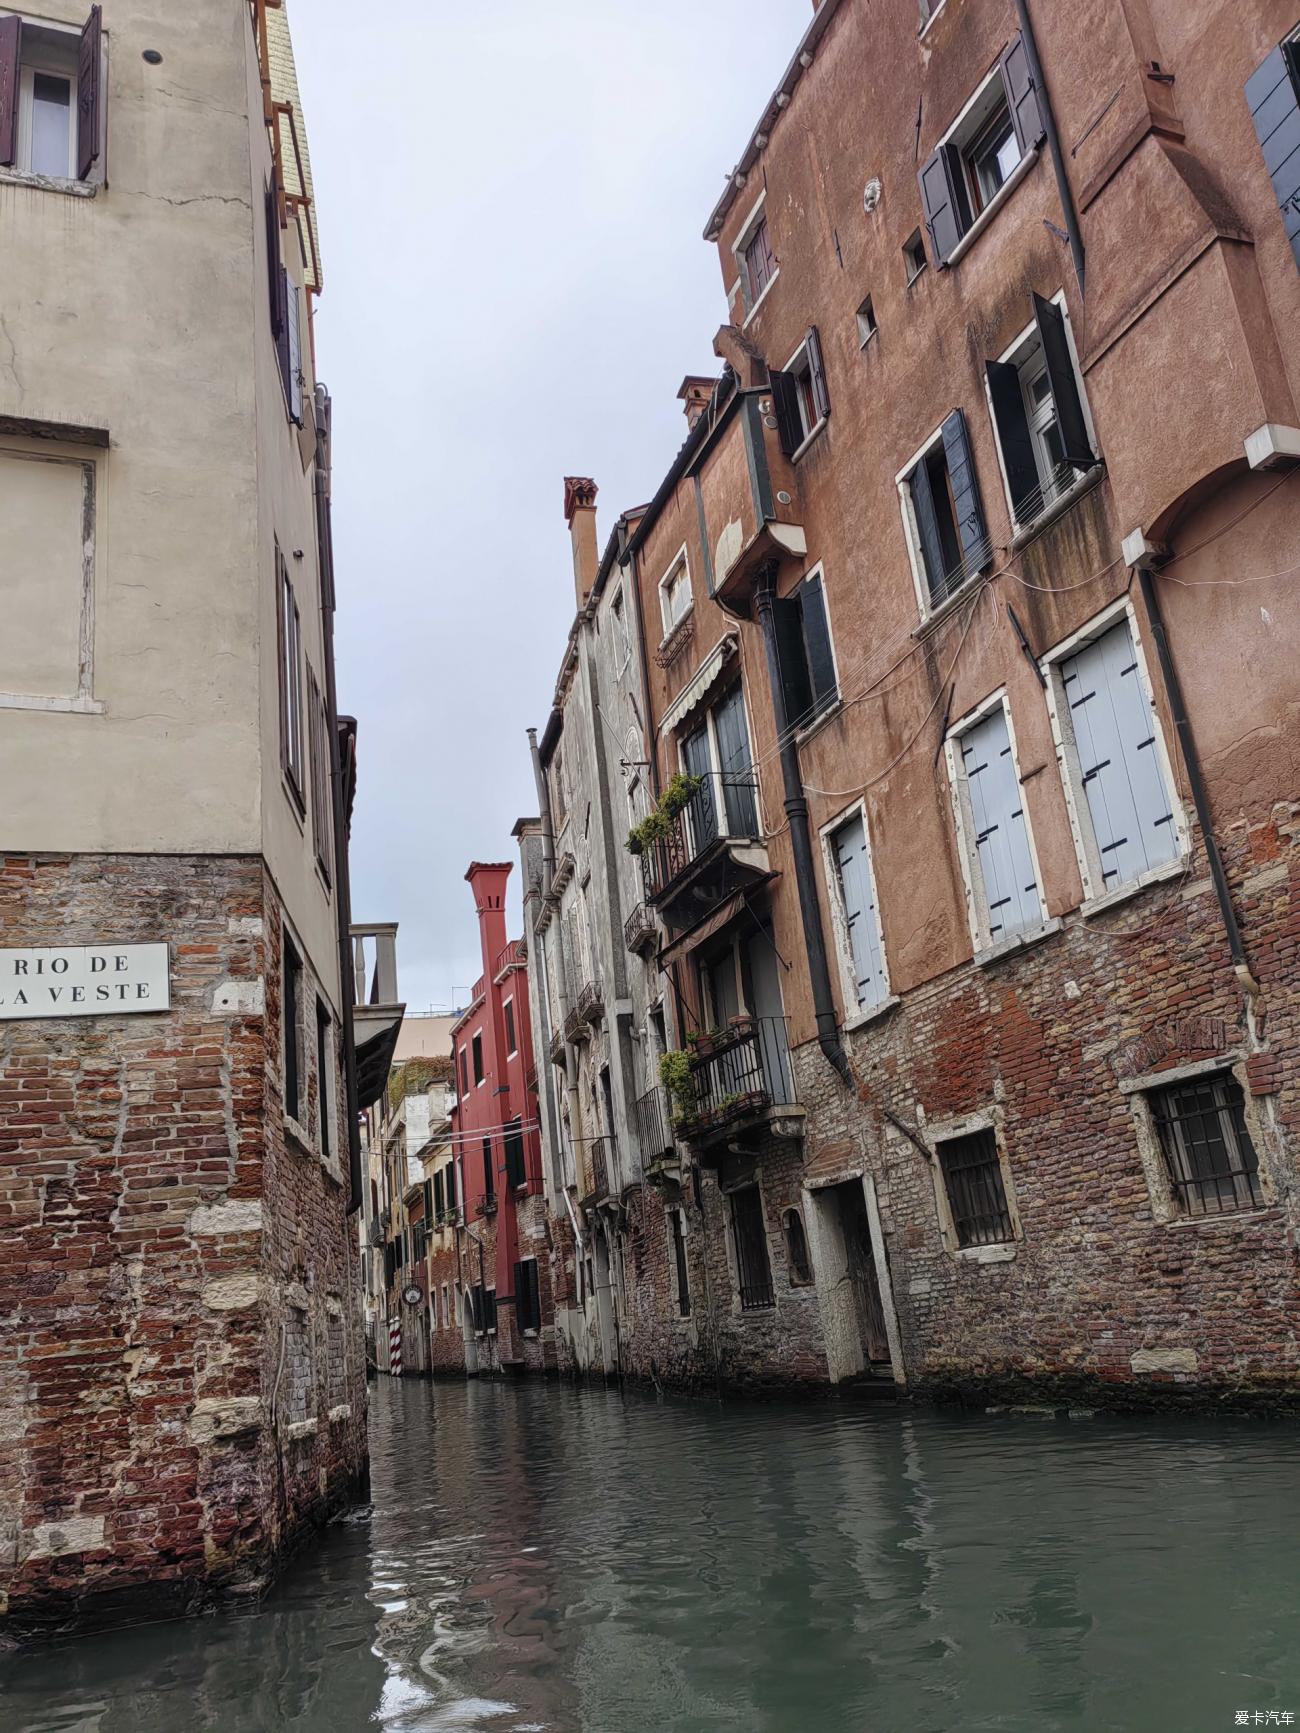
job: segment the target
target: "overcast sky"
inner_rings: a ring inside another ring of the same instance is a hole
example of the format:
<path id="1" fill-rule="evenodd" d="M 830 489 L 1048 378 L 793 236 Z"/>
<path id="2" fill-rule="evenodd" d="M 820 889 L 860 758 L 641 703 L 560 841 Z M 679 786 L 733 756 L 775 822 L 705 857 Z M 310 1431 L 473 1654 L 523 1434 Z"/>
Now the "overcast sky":
<path id="1" fill-rule="evenodd" d="M 354 918 L 399 921 L 399 976 L 410 1012 L 462 1002 L 479 971 L 476 925 L 464 872 L 470 859 L 516 859 L 511 825 L 537 807 L 524 729 L 544 725 L 575 603 L 561 489 L 566 472 L 597 479 L 601 543 L 621 510 L 651 498 L 687 429 L 676 391 L 685 373 L 717 370 L 710 341 L 726 310 L 716 255 L 700 231 L 812 12 L 806 0 L 389 0 L 381 29 L 359 28 L 355 0 L 297 0 L 291 15 L 318 202 L 325 280 L 317 327 L 318 369 L 334 396 L 339 707 L 359 717 L 359 789 L 352 844 Z"/>

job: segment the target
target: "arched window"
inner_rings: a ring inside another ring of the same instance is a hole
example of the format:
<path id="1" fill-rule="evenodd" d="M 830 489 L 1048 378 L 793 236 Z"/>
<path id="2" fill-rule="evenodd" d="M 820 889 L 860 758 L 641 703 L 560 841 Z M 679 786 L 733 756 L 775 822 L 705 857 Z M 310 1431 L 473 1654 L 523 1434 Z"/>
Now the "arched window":
<path id="1" fill-rule="evenodd" d="M 790 1285 L 807 1285 L 813 1280 L 807 1240 L 802 1219 L 798 1210 L 791 1208 L 784 1213 L 783 1226 L 789 1274 Z"/>

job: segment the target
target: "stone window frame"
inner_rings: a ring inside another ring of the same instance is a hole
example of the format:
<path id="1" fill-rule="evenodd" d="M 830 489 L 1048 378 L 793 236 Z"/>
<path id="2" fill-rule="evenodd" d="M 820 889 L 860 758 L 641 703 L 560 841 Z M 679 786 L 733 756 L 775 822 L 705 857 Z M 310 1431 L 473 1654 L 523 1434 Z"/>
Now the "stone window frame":
<path id="1" fill-rule="evenodd" d="M 665 1205 L 664 1214 L 667 1233 L 667 1264 L 669 1276 L 670 1321 L 675 1328 L 691 1326 L 694 1322 L 695 1298 L 690 1286 L 690 1242 L 693 1235 L 683 1201 Z M 676 1255 L 671 1218 L 676 1215 L 680 1232 L 687 1277 L 686 1310 L 681 1309 L 682 1296 L 676 1264 Z"/>
<path id="2" fill-rule="evenodd" d="M 1125 1097 L 1133 1123 L 1137 1150 L 1156 1225 L 1173 1229 L 1212 1229 L 1255 1220 L 1275 1210 L 1279 1200 L 1266 1154 L 1270 1146 L 1267 1127 L 1248 1083 L 1245 1052 L 1237 1047 L 1215 1056 L 1118 1081 L 1119 1092 Z M 1211 1215 L 1191 1215 L 1179 1207 L 1160 1138 L 1151 1097 L 1155 1092 L 1189 1080 L 1225 1072 L 1230 1073 L 1242 1090 L 1244 1121 L 1257 1157 L 1259 1182 L 1266 1202 L 1254 1209 L 1228 1211 Z"/>
<path id="3" fill-rule="evenodd" d="M 764 1192 L 762 1164 L 756 1164 L 750 1172 L 718 1188 L 723 1214 L 723 1239 L 729 1275 L 729 1314 L 737 1320 L 766 1319 L 780 1312 L 779 1300 L 778 1265 L 773 1256 L 772 1244 L 773 1238 L 768 1202 Z M 731 1199 L 734 1194 L 752 1188 L 757 1192 L 767 1256 L 769 1278 L 771 1286 L 771 1303 L 763 1307 L 742 1307 L 740 1273 L 736 1252 Z M 784 1267 L 784 1242 L 778 1228 L 777 1237 Z"/>
<path id="4" fill-rule="evenodd" d="M 931 1174 L 941 1239 L 946 1253 L 954 1262 L 987 1265 L 1015 1261 L 1025 1236 L 1009 1158 L 1002 1109 L 996 1107 L 926 1123 L 923 1136 L 930 1153 Z M 989 1130 L 994 1138 L 1007 1209 L 1012 1225 L 1012 1240 L 995 1244 L 961 1247 L 959 1243 L 939 1154 L 939 1144 Z"/>
<path id="5" fill-rule="evenodd" d="M 841 1026 L 849 1032 L 875 1021 L 899 1006 L 900 997 L 893 989 L 884 929 L 881 892 L 867 801 L 865 795 L 852 802 L 819 827 L 819 832 L 835 955 L 844 1014 Z M 839 868 L 835 850 L 835 837 L 841 829 L 856 818 L 861 819 L 866 840 L 874 897 L 876 933 L 886 993 L 879 1000 L 865 1006 L 859 1005 L 856 979 Z"/>

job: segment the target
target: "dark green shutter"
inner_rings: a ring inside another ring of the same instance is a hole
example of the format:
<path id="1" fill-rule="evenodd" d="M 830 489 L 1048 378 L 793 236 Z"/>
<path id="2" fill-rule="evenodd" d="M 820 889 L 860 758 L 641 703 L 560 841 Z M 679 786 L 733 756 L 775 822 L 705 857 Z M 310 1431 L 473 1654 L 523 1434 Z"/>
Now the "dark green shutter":
<path id="1" fill-rule="evenodd" d="M 777 425 L 778 436 L 782 451 L 787 457 L 792 455 L 802 443 L 804 435 L 799 411 L 796 381 L 790 373 L 774 370 L 769 373 L 769 379 Z"/>
<path id="2" fill-rule="evenodd" d="M 1034 293 L 1032 297 L 1034 312 L 1042 342 L 1065 459 L 1077 469 L 1087 469 L 1097 461 L 1089 438 L 1062 313 L 1058 307 Z"/>
<path id="3" fill-rule="evenodd" d="M 797 590 L 792 597 L 775 600 L 773 611 L 785 714 L 783 721 L 785 727 L 798 727 L 808 720 L 812 707 L 812 691 L 806 659 L 802 626 L 802 606 L 800 594 Z"/>
<path id="4" fill-rule="evenodd" d="M 922 549 L 928 592 L 932 600 L 942 600 L 945 591 L 946 569 L 926 458 L 922 457 L 908 479 L 912 505 Z"/>
<path id="5" fill-rule="evenodd" d="M 967 576 L 982 570 L 989 562 L 990 550 L 971 448 L 962 411 L 955 409 L 943 424 L 942 434 L 959 537 Z"/>
<path id="6" fill-rule="evenodd" d="M 959 153 L 951 143 L 938 148 L 918 174 L 926 223 L 931 238 L 936 264 L 942 267 L 971 223 Z"/>
<path id="7" fill-rule="evenodd" d="M 814 710 L 819 714 L 833 704 L 838 696 L 836 676 L 827 620 L 822 579 L 818 574 L 806 579 L 801 588 L 803 637 Z"/>
<path id="8" fill-rule="evenodd" d="M 1001 72 L 1010 115 L 1022 153 L 1026 153 L 1041 141 L 1045 133 L 1039 94 L 1033 80 L 1022 36 L 1018 33 L 1004 52 L 1001 63 Z"/>
<path id="9" fill-rule="evenodd" d="M 1013 364 L 989 361 L 986 368 L 995 421 L 1015 517 L 1018 522 L 1029 522 L 1040 484 L 1031 436 L 1025 410 L 1018 369 Z"/>

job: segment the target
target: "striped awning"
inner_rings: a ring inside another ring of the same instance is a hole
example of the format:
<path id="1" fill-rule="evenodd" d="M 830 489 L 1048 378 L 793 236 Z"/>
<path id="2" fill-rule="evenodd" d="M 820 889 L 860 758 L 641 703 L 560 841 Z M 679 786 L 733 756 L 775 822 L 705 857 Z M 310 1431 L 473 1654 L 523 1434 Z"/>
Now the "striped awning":
<path id="1" fill-rule="evenodd" d="M 708 653 L 692 678 L 667 708 L 659 726 L 660 735 L 666 735 L 679 726 L 707 696 L 737 648 L 738 640 L 735 632 L 728 632 Z"/>

